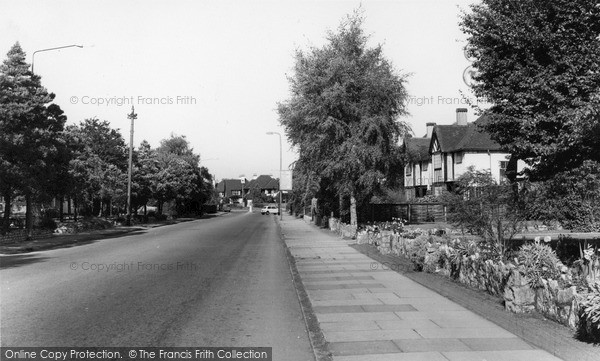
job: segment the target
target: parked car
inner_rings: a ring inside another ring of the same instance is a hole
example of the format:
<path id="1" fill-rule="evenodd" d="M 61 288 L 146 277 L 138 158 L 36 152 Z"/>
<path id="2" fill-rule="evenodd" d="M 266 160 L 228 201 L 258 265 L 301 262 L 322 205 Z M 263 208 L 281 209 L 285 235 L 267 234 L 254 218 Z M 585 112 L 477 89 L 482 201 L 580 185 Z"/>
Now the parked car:
<path id="1" fill-rule="evenodd" d="M 264 206 L 261 210 L 261 214 L 263 215 L 267 214 L 279 214 L 279 210 L 277 206 Z"/>

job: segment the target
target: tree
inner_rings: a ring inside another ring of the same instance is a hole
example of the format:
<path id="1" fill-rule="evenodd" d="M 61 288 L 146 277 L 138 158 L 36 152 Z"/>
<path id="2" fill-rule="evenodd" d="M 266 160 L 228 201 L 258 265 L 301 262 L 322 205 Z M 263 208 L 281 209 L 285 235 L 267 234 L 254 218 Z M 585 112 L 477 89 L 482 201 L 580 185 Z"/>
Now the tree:
<path id="1" fill-rule="evenodd" d="M 578 167 L 586 160 L 600 161 L 600 7 L 597 0 L 521 0 L 482 0 L 481 4 L 471 6 L 471 13 L 462 15 L 461 28 L 468 36 L 467 53 L 474 58 L 473 66 L 477 69 L 476 84 L 472 87 L 475 95 L 492 103 L 489 120 L 484 126 L 494 139 L 515 156 L 528 162 L 531 168 L 531 179 L 548 179 L 558 172 L 567 171 Z"/>
<path id="2" fill-rule="evenodd" d="M 26 223 L 28 230 L 32 229 L 33 222 L 32 213 L 33 203 L 37 197 L 51 192 L 57 179 L 56 173 L 63 170 L 64 163 L 68 161 L 64 149 L 65 145 L 61 136 L 66 119 L 58 105 L 50 104 L 56 96 L 42 86 L 40 77 L 31 73 L 25 60 L 26 54 L 17 42 L 7 54 L 7 58 L 0 67 L 0 191 L 5 200 L 5 206 L 2 233 L 6 233 L 8 229 L 12 197 L 18 193 L 26 197 Z"/>
<path id="3" fill-rule="evenodd" d="M 78 191 L 74 196 L 75 201 L 83 206 L 87 214 L 95 214 L 100 215 L 111 214 L 113 202 L 124 203 L 125 199 L 127 160 L 127 149 L 124 139 L 118 130 L 111 128 L 109 121 L 102 121 L 95 118 L 83 120 L 80 124 L 67 127 L 74 155 L 70 165 L 70 173 L 75 182 L 74 189 Z"/>
<path id="4" fill-rule="evenodd" d="M 523 213 L 523 206 L 515 195 L 510 185 L 498 185 L 489 171 L 476 171 L 472 166 L 456 180 L 456 190 L 452 193 L 443 194 L 443 201 L 448 205 L 449 221 L 463 230 L 482 237 L 484 241 L 489 247 L 493 254 L 501 256 L 505 254 L 508 242 L 519 230 L 524 220 Z"/>
<path id="5" fill-rule="evenodd" d="M 381 45 L 371 48 L 366 47 L 368 39 L 361 27 L 364 18 L 356 12 L 340 25 L 337 33 L 329 32 L 327 37 L 328 43 L 321 48 L 311 48 L 308 52 L 296 51 L 294 73 L 289 79 L 292 94 L 290 99 L 278 104 L 279 117 L 288 138 L 298 150 L 300 158 L 310 165 L 306 173 L 333 180 L 336 192 L 341 199 L 350 198 L 351 225 L 357 223 L 356 205 L 358 201 L 369 199 L 371 194 L 388 178 L 398 159 L 395 155 L 399 137 L 408 132 L 410 127 L 396 119 L 406 113 L 404 104 L 407 94 L 404 86 L 405 76 L 397 74 L 391 63 L 384 57 Z"/>
<path id="6" fill-rule="evenodd" d="M 210 183 L 212 178 L 206 168 L 199 166 L 200 156 L 194 153 L 185 136 L 178 136 L 171 134 L 170 138 L 162 140 L 160 146 L 156 152 L 157 166 L 158 170 L 153 181 L 152 188 L 153 197 L 157 200 L 159 213 L 163 211 L 163 204 L 174 199 L 177 211 L 181 213 L 200 212 L 200 206 L 210 197 L 211 187 L 205 183 Z"/>

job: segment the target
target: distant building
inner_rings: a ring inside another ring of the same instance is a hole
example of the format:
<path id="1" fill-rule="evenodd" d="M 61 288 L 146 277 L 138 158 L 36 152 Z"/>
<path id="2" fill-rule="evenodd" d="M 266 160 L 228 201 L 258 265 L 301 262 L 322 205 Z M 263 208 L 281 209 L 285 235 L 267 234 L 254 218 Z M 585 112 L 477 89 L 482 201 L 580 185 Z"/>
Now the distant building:
<path id="1" fill-rule="evenodd" d="M 279 180 L 269 175 L 260 175 L 248 183 L 248 187 L 249 191 L 254 189 L 265 195 L 274 197 L 277 196 L 279 188 Z"/>
<path id="2" fill-rule="evenodd" d="M 224 200 L 225 203 L 243 203 L 243 198 L 247 193 L 248 189 L 246 185 L 247 183 L 245 179 L 222 179 L 216 186 L 216 188 L 219 193 L 219 197 Z"/>

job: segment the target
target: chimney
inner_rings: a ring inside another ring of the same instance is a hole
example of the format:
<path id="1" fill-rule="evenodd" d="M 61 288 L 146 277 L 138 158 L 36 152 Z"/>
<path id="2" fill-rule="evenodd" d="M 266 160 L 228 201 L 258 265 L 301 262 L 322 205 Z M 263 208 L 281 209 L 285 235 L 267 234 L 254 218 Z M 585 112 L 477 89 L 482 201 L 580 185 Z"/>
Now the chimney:
<path id="1" fill-rule="evenodd" d="M 427 129 L 426 138 L 431 138 L 432 136 L 433 129 L 436 124 L 437 123 L 431 122 L 427 122 L 426 125 Z"/>
<path id="2" fill-rule="evenodd" d="M 456 111 L 456 124 L 459 125 L 467 125 L 467 108 L 457 108 Z"/>

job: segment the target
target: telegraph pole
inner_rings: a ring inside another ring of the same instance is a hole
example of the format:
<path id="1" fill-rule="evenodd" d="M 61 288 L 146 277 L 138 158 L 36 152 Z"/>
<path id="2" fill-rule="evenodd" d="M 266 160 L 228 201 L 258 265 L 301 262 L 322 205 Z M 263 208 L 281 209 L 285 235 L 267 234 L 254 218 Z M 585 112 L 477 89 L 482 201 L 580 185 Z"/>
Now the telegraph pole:
<path id="1" fill-rule="evenodd" d="M 134 107 L 132 105 L 132 111 L 127 118 L 131 120 L 130 135 L 129 155 L 128 170 L 128 174 L 127 197 L 127 212 L 126 225 L 129 226 L 131 225 L 131 190 L 132 168 L 133 142 L 134 136 L 134 120 L 138 118 L 134 111 Z"/>

